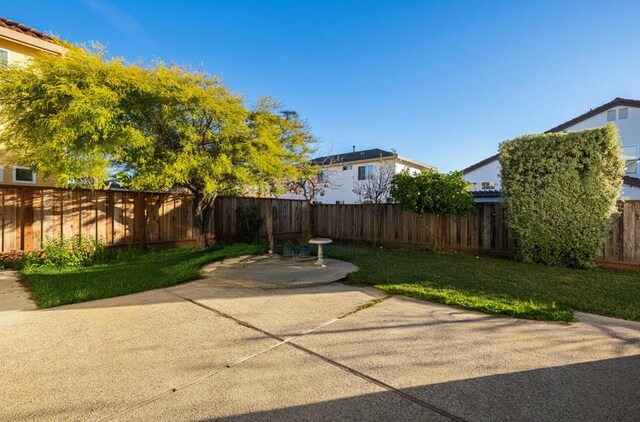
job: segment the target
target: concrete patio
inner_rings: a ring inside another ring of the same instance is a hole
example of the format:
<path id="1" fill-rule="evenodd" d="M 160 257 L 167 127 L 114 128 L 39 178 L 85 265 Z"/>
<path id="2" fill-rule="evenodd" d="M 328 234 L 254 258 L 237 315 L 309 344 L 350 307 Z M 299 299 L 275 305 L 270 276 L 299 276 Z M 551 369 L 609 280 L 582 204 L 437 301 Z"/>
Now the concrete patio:
<path id="1" fill-rule="evenodd" d="M 209 280 L 217 286 L 238 287 L 266 289 L 309 287 L 327 284 L 344 279 L 348 274 L 359 270 L 356 266 L 350 263 L 333 259 L 326 259 L 326 266 L 320 267 L 314 263 L 316 258 L 297 259 L 291 258 L 284 258 L 279 255 L 260 255 L 256 256 L 244 256 L 211 263 L 202 268 L 201 275 Z"/>
<path id="2" fill-rule="evenodd" d="M 569 324 L 528 321 L 497 317 L 399 297 L 389 298 L 377 290 L 335 283 L 305 288 L 256 289 L 223 285 L 210 278 L 170 288 L 46 310 L 10 310 L 0 313 L 0 369 L 3 381 L 0 420 L 208 420 L 630 420 L 636 420 L 640 410 L 640 324 L 580 314 L 584 322 Z"/>

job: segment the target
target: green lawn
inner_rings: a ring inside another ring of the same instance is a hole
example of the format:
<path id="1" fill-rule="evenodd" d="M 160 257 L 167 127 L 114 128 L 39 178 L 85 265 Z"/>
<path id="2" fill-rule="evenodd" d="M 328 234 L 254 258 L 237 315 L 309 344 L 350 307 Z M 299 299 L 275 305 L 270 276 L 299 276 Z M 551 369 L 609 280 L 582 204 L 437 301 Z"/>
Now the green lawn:
<path id="1" fill-rule="evenodd" d="M 372 285 L 387 292 L 491 313 L 531 319 L 573 321 L 572 309 L 587 312 L 640 321 L 640 274 L 608 271 L 603 269 L 579 270 L 518 263 L 513 261 L 472 256 L 464 254 L 434 253 L 425 251 L 353 246 L 331 245 L 327 250 L 327 256 L 355 263 L 361 270 L 348 276 L 347 282 Z M 22 275 L 39 307 L 49 307 L 133 293 L 177 284 L 198 278 L 199 269 L 206 263 L 236 256 L 263 253 L 265 246 L 252 244 L 235 244 L 215 247 L 203 251 L 187 248 L 164 249 L 123 253 L 103 263 L 82 267 L 56 269 L 44 267 L 24 269 Z"/>
<path id="2" fill-rule="evenodd" d="M 34 299 L 39 306 L 44 308 L 116 296 L 169 286 L 196 279 L 200 268 L 209 262 L 242 255 L 264 253 L 264 246 L 252 244 L 235 244 L 226 246 L 216 246 L 203 251 L 190 248 L 177 248 L 123 253 L 109 261 L 95 265 L 57 269 L 44 267 L 36 268 L 28 268 L 22 271 L 22 275 L 32 293 Z"/>
<path id="3" fill-rule="evenodd" d="M 454 305 L 473 310 L 522 318 L 544 320 L 573 321 L 572 310 L 582 311 L 632 320 L 640 320 L 640 274 L 610 271 L 602 269 L 580 270 L 514 262 L 509 260 L 479 257 L 464 254 L 438 253 L 424 251 L 352 246 L 331 245 L 327 250 L 327 256 L 355 263 L 361 270 L 349 275 L 347 281 L 356 284 L 368 284 L 393 294 L 400 294 L 429 301 Z"/>

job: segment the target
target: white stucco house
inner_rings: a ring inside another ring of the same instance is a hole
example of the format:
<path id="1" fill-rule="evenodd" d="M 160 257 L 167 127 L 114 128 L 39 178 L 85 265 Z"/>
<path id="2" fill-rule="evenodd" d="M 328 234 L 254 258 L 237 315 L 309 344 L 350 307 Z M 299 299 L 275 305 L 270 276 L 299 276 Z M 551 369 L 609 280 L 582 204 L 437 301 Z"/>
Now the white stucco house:
<path id="1" fill-rule="evenodd" d="M 635 200 L 640 199 L 640 166 L 638 165 L 640 138 L 640 101 L 621 98 L 615 98 L 614 100 L 593 109 L 577 117 L 548 130 L 544 133 L 576 131 L 603 126 L 609 123 L 615 124 L 619 130 L 625 162 L 625 175 L 621 198 Z M 494 202 L 500 200 L 500 168 L 497 154 L 463 169 L 465 179 L 471 183 L 470 189 L 474 195 L 476 202 Z"/>
<path id="2" fill-rule="evenodd" d="M 383 167 L 396 174 L 408 168 L 410 172 L 437 171 L 435 167 L 400 156 L 394 152 L 376 149 L 357 151 L 352 152 L 315 158 L 311 162 L 319 166 L 322 179 L 327 182 L 323 195 L 316 198 L 316 203 L 329 204 L 352 204 L 359 203 L 360 199 L 353 190 L 358 182 L 371 177 Z M 298 195 L 288 194 L 283 197 L 300 199 Z"/>

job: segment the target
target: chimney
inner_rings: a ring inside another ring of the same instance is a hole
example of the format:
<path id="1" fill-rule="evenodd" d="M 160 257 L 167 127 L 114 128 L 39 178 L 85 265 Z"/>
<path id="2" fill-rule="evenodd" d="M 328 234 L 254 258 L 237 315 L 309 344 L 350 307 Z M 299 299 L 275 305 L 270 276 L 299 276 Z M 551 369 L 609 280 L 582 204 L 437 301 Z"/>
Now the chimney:
<path id="1" fill-rule="evenodd" d="M 354 154 L 356 151 L 356 146 L 354 145 L 352 147 L 353 149 Z"/>

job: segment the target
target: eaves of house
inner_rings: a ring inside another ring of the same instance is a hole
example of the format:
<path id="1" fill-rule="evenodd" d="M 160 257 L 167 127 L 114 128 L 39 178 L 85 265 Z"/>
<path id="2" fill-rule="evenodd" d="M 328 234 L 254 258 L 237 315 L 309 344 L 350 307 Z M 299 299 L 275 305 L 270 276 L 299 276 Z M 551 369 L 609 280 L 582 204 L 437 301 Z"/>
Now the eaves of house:
<path id="1" fill-rule="evenodd" d="M 399 155 L 394 152 L 377 149 L 368 149 L 370 150 L 356 151 L 348 153 L 338 154 L 320 157 L 311 160 L 311 163 L 323 166 L 354 164 L 369 162 L 376 160 L 386 161 L 395 159 L 398 163 L 423 170 L 432 170 L 437 171 L 437 168 Z"/>
<path id="2" fill-rule="evenodd" d="M 57 44 L 58 40 L 53 37 L 35 29 L 9 19 L 0 17 L 0 38 L 32 49 L 57 54 L 63 54 L 65 50 L 62 46 Z"/>

